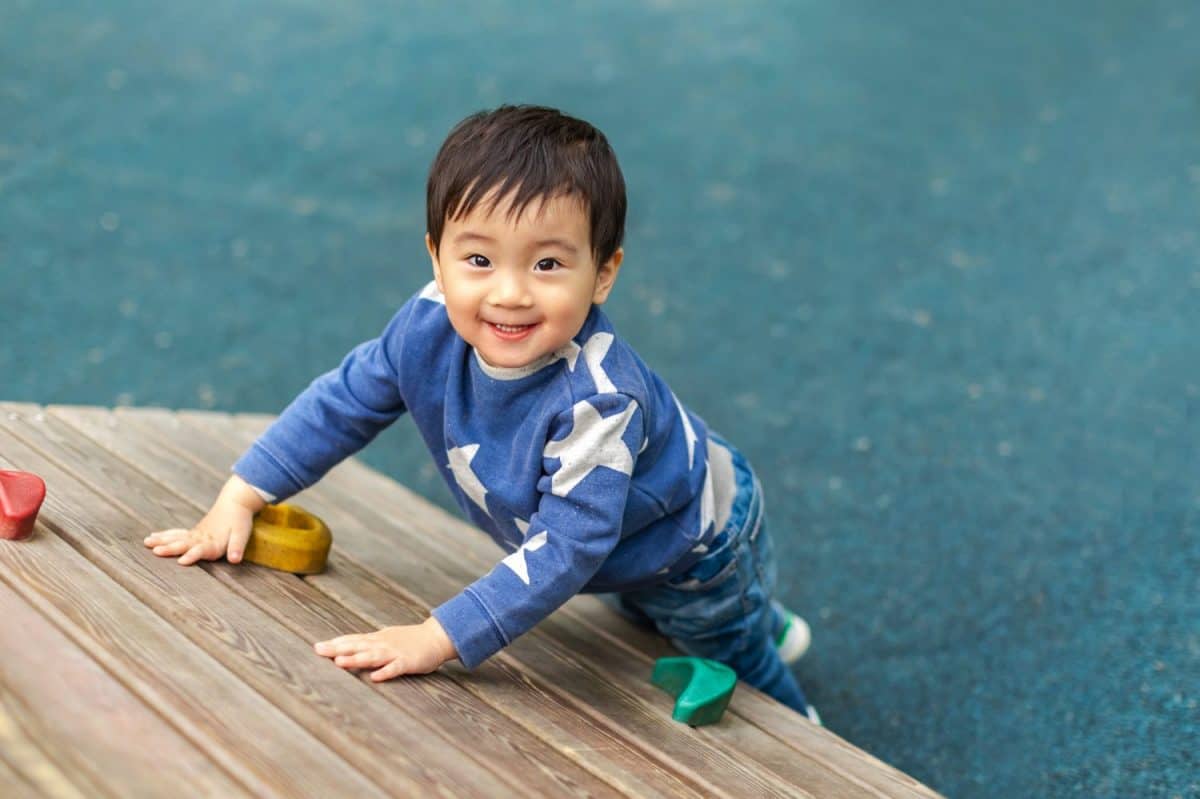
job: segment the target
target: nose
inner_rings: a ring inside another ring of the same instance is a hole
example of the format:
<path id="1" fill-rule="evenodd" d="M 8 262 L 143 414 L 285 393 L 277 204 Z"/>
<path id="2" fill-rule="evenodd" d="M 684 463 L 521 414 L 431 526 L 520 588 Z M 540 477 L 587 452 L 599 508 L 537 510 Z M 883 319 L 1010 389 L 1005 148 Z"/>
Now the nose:
<path id="1" fill-rule="evenodd" d="M 491 305 L 499 307 L 528 307 L 532 305 L 532 299 L 523 276 L 518 270 L 498 269 L 495 274 L 486 301 Z"/>

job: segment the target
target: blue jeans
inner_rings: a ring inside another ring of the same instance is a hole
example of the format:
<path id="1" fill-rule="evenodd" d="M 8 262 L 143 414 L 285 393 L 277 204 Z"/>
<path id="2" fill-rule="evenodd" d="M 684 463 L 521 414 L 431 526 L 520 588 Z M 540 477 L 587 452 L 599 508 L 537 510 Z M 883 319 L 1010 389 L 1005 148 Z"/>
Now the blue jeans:
<path id="1" fill-rule="evenodd" d="M 716 660 L 733 668 L 740 678 L 802 714 L 806 711 L 806 701 L 797 681 L 778 655 L 774 643 L 784 621 L 770 603 L 777 576 L 771 541 L 765 525 L 761 485 L 743 455 L 710 432 L 715 441 L 727 447 L 732 453 L 737 489 L 727 524 L 710 542 L 708 552 L 684 573 L 653 587 L 604 596 L 622 615 L 655 628 L 686 654 Z"/>

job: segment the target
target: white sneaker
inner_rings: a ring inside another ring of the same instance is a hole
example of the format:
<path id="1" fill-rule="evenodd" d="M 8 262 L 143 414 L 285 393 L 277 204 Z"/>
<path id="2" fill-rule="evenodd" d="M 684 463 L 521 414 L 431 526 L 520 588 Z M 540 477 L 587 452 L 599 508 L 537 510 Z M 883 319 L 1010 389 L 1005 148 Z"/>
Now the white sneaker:
<path id="1" fill-rule="evenodd" d="M 811 629 L 807 622 L 801 617 L 786 608 L 772 599 L 772 604 L 775 608 L 785 619 L 785 623 L 775 642 L 776 649 L 784 663 L 791 664 L 803 656 L 807 651 L 811 643 Z"/>
<path id="2" fill-rule="evenodd" d="M 806 704 L 806 714 L 808 719 L 817 726 L 823 726 L 821 719 L 815 707 L 811 704 Z"/>

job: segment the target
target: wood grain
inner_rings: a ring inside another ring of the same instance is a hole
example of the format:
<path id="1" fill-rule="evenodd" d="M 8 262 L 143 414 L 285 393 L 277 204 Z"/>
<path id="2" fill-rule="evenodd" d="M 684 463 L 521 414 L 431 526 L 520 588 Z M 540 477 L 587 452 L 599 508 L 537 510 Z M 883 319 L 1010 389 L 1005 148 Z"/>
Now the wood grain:
<path id="1" fill-rule="evenodd" d="M 623 730 L 652 754 L 685 774 L 693 773 L 709 782 L 708 789 L 735 792 L 748 786 L 765 792 L 807 789 L 836 791 L 845 796 L 879 795 L 803 756 L 774 757 L 756 754 L 761 745 L 776 751 L 783 749 L 760 729 L 742 724 L 736 734 L 745 746 L 746 758 L 774 768 L 755 772 L 746 765 L 731 762 L 716 730 L 727 725 L 691 730 L 669 720 L 671 700 L 648 683 L 650 663 L 636 664 L 610 647 L 599 647 L 578 634 L 564 647 L 565 630 L 578 628 L 578 622 L 556 614 L 508 648 L 505 654 L 518 660 L 532 674 L 543 675 L 555 691 L 566 692 L 581 713 L 593 717 L 593 723 Z M 337 531 L 335 538 L 379 572 L 387 564 L 386 575 L 428 604 L 435 604 L 457 593 L 461 586 L 494 565 L 494 561 L 473 569 L 462 563 L 475 553 L 464 544 L 455 555 L 429 542 L 443 531 L 423 534 L 417 527 L 425 521 L 427 503 L 411 504 L 385 516 L 376 502 L 344 493 L 330 476 L 294 499 L 322 517 Z M 371 605 L 361 594 L 361 580 L 339 594 L 340 599 L 371 619 L 387 608 L 388 599 Z M 210 453 L 217 463 L 228 462 L 240 447 L 217 453 L 212 440 L 194 449 Z M 166 430 L 157 430 L 156 440 L 169 442 Z M 436 566 L 436 571 L 414 569 L 414 564 Z M 390 528 L 397 532 L 389 534 L 373 532 Z M 236 432 L 226 429 L 225 438 Z"/>
<path id="2" fill-rule="evenodd" d="M 364 797 L 384 796 L 383 792 L 298 725 L 96 568 L 57 535 L 39 527 L 39 533 L 24 546 L 0 547 L 0 567 L 12 586 L 111 673 L 119 673 L 128 688 L 185 734 L 214 763 L 235 774 L 256 796 L 323 797 L 347 788 Z"/>
<path id="3" fill-rule="evenodd" d="M 0 685 L 4 686 L 9 724 L 21 729 L 34 730 L 41 749 L 70 768 L 72 774 L 86 774 L 93 787 L 115 797 L 135 792 L 144 797 L 177 797 L 181 783 L 194 796 L 219 797 L 250 796 L 248 792 L 122 685 L 24 601 L 5 583 L 12 577 L 8 572 L 0 583 L 0 650 L 6 653 L 0 664 Z"/>
<path id="4" fill-rule="evenodd" d="M 475 701 L 443 673 L 379 684 L 368 682 L 365 672 L 361 678 L 404 713 L 423 719 L 436 719 L 440 733 L 454 741 L 471 741 L 471 755 L 493 772 L 513 775 L 525 789 L 540 793 L 568 792 L 574 795 L 613 796 L 617 791 L 490 706 Z M 231 588 L 259 606 L 280 624 L 313 642 L 345 633 L 371 631 L 384 624 L 368 624 L 302 579 L 268 569 L 217 563 L 206 567 Z M 218 471 L 198 468 L 147 442 L 151 439 L 131 435 L 128 426 L 103 409 L 51 408 L 47 413 L 59 417 L 115 455 L 141 465 L 165 483 L 182 486 L 176 493 L 194 504 L 197 519 L 225 479 Z M 343 556 L 335 550 L 330 557 L 329 572 L 339 571 Z M 418 622 L 425 616 L 391 617 L 387 624 Z M 171 490 L 160 482 L 160 491 Z"/>
<path id="5" fill-rule="evenodd" d="M 723 795 L 723 791 L 692 768 L 685 767 L 639 737 L 626 735 L 624 726 L 607 715 L 596 719 L 594 707 L 574 701 L 563 677 L 551 669 L 550 673 L 503 653 L 471 673 L 443 666 L 443 672 L 457 675 L 470 690 L 473 685 L 483 699 L 511 715 L 514 720 L 552 741 L 557 747 L 623 789 L 641 795 L 657 795 L 665 791 L 670 795 Z M 340 581 L 337 569 L 306 579 L 324 590 L 335 582 L 334 596 L 358 610 L 371 608 L 373 621 L 380 625 L 406 620 L 397 615 L 398 608 L 407 603 L 409 618 L 415 620 L 427 617 L 431 601 L 425 590 L 431 587 L 448 598 L 462 588 L 420 558 L 404 557 L 410 579 L 400 581 L 406 588 L 377 574 L 374 589 L 361 585 L 361 579 Z M 334 555 L 356 552 L 357 541 L 346 538 L 347 531 L 364 532 L 357 518 L 367 512 L 360 504 L 331 502 L 318 485 L 293 500 L 318 514 L 335 528 Z M 187 432 L 161 429 L 142 438 L 169 445 Z M 585 675 L 581 689 L 621 696 L 618 690 L 603 680 L 593 686 L 591 675 Z M 407 551 L 408 542 L 385 538 L 383 546 L 401 556 Z M 380 606 L 359 601 L 364 590 L 379 596 L 379 585 L 385 585 Z M 568 656 L 564 658 L 567 667 L 579 674 L 578 664 Z M 206 491 L 197 500 L 209 502 L 212 495 Z M 175 450 L 182 457 L 187 457 L 188 447 Z M 129 414 L 120 414 L 122 421 L 131 421 Z M 761 778 L 750 777 L 750 783 L 762 783 Z M 662 694 L 661 701 L 669 707 L 668 698 Z M 662 721 L 668 732 L 673 723 Z M 722 778 L 733 786 L 733 777 Z M 379 519 L 384 528 L 392 525 Z"/>
<path id="6" fill-rule="evenodd" d="M 856 784 L 865 795 L 886 796 L 937 797 L 937 792 L 816 725 L 745 683 L 740 683 L 727 712 L 777 740 L 775 745 L 765 742 L 753 728 L 721 725 L 705 729 L 755 758 L 792 781 L 801 777 L 820 791 L 833 789 L 826 776 Z M 355 459 L 348 459 L 323 478 L 319 486 L 327 486 L 341 498 L 352 496 L 391 520 L 418 519 L 427 534 L 421 538 L 453 562 L 471 570 L 457 574 L 462 580 L 493 566 L 498 554 L 493 544 L 468 524 L 432 504 L 410 490 Z M 626 621 L 593 596 L 581 595 L 542 625 L 561 633 L 568 626 L 571 640 L 596 640 L 617 665 L 631 666 L 648 673 L 655 658 L 680 654 L 662 636 Z M 248 446 L 275 419 L 271 415 L 231 415 L 189 410 L 177 414 L 184 423 L 218 432 L 225 440 L 241 434 L 237 441 L 241 448 Z M 791 750 L 791 755 L 780 749 L 779 744 Z M 216 459 L 234 457 L 225 452 Z"/>
<path id="7" fill-rule="evenodd" d="M 412 681 L 426 687 L 453 677 L 459 688 L 454 691 L 455 702 L 469 701 L 473 715 L 494 718 L 499 711 L 507 723 L 508 734 L 497 738 L 496 744 L 511 746 L 519 743 L 524 772 L 532 774 L 548 769 L 557 780 L 570 779 L 573 794 L 596 782 L 595 775 L 616 788 L 637 795 L 699 795 L 712 792 L 695 789 L 663 767 L 646 760 L 642 751 L 611 731 L 594 727 L 552 693 L 531 682 L 527 673 L 510 665 L 479 674 L 444 668 L 441 673 L 414 680 L 392 681 L 407 689 Z M 49 411 L 76 426 L 81 435 L 91 436 L 106 447 L 145 464 L 148 469 L 174 485 L 182 497 L 195 503 L 194 519 L 211 500 L 225 478 L 219 467 L 204 467 L 206 475 L 196 476 L 193 465 L 180 467 L 177 461 L 186 460 L 188 447 L 173 449 L 164 445 L 181 437 L 186 442 L 202 436 L 156 415 L 157 425 L 140 415 L 119 414 L 114 422 L 95 409 L 53 408 Z M 379 578 L 351 560 L 336 539 L 326 573 L 303 581 L 289 579 L 296 592 L 313 586 L 342 585 Z M 418 622 L 428 616 L 428 607 L 402 591 L 389 596 L 386 610 L 373 617 L 370 629 L 389 624 Z M 279 623 L 293 625 L 308 607 L 323 605 L 323 593 L 314 598 L 305 594 L 303 601 L 279 604 Z M 234 583 L 245 585 L 250 574 L 277 577 L 271 571 L 215 564 L 208 567 L 216 574 L 240 572 Z M 328 593 L 334 600 L 354 591 L 343 590 Z M 502 767 L 511 769 L 513 752 L 508 752 Z M 561 762 L 564 757 L 576 765 L 569 768 Z M 353 631 L 341 628 L 330 634 Z"/>
<path id="8" fill-rule="evenodd" d="M 0 775 L 6 776 L 2 785 L 40 796 L 63 797 L 67 799 L 83 799 L 89 796 L 103 796 L 102 790 L 92 777 L 68 760 L 66 771 L 52 756 L 50 736 L 42 736 L 40 724 L 29 726 L 28 714 L 22 706 L 23 700 L 5 682 L 0 682 Z"/>
<path id="9" fill-rule="evenodd" d="M 148 557 L 140 541 L 147 531 L 162 528 L 194 509 L 169 495 L 155 493 L 144 475 L 79 439 L 77 432 L 40 411 L 29 416 L 5 407 L 0 415 L 0 452 L 17 450 L 53 488 L 42 511 L 46 523 L 147 606 L 152 608 L 237 676 L 390 792 L 457 796 L 497 796 L 517 794 L 517 789 L 490 773 L 437 732 L 435 720 L 419 720 L 375 699 L 374 689 L 314 654 L 310 643 L 275 623 L 270 617 L 219 582 L 203 568 L 180 568 L 173 562 Z"/>
<path id="10" fill-rule="evenodd" d="M 376 683 L 338 668 L 311 651 L 312 640 L 418 620 L 496 563 L 503 553 L 473 527 L 351 458 L 294 500 L 329 521 L 336 537 L 327 572 L 303 579 L 254 566 L 215 562 L 187 569 L 148 553 L 140 539 L 149 531 L 193 523 L 207 509 L 237 456 L 275 417 L 158 410 L 36 406 L 0 403 L 0 467 L 28 468 L 47 477 L 50 494 L 36 536 L 16 551 L 2 547 L 0 613 L 17 601 L 58 638 L 45 647 L 51 652 L 66 647 L 124 692 L 125 704 L 169 729 L 200 765 L 253 795 L 331 795 L 321 788 L 298 792 L 278 781 L 268 752 L 282 747 L 271 740 L 238 752 L 236 734 L 223 737 L 217 727 L 238 719 L 237 701 L 209 707 L 203 696 L 215 685 L 231 686 L 293 729 L 284 748 L 308 745 L 328 760 L 305 764 L 339 796 L 346 783 L 328 777 L 327 766 L 362 784 L 353 795 L 479 795 L 933 797 L 938 794 L 743 684 L 720 725 L 692 729 L 669 720 L 671 699 L 647 683 L 654 657 L 676 653 L 660 635 L 632 625 L 591 596 L 580 596 L 475 671 L 451 663 L 432 675 Z M 81 760 L 67 760 L 47 743 L 57 734 L 27 711 L 28 685 L 9 686 L 0 662 L 0 783 L 37 796 L 118 795 Z M 178 689 L 166 678 L 189 653 L 202 660 L 204 676 Z"/>
<path id="11" fill-rule="evenodd" d="M 76 788 L 68 783 L 63 783 L 70 793 L 54 792 L 49 789 L 38 789 L 32 781 L 16 771 L 5 759 L 4 753 L 0 750 L 0 786 L 3 786 L 5 799 L 35 799 L 40 796 L 47 797 L 61 797 L 68 796 L 74 799 L 83 799 L 83 794 Z M 0 720 L 0 725 L 4 724 L 5 720 Z M 4 740 L 0 735 L 0 744 Z"/>

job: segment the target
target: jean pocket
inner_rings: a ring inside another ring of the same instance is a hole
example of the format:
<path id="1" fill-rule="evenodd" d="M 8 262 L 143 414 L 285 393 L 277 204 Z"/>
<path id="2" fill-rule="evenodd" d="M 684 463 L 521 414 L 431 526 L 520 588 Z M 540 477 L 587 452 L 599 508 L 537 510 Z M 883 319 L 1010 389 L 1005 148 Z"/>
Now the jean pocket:
<path id="1" fill-rule="evenodd" d="M 665 584 L 669 589 L 686 592 L 701 592 L 713 589 L 726 582 L 737 573 L 737 561 L 733 539 L 728 532 L 722 532 L 712 541 L 712 547 L 705 555 L 682 574 L 668 580 Z"/>

